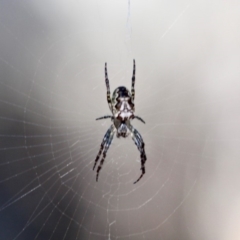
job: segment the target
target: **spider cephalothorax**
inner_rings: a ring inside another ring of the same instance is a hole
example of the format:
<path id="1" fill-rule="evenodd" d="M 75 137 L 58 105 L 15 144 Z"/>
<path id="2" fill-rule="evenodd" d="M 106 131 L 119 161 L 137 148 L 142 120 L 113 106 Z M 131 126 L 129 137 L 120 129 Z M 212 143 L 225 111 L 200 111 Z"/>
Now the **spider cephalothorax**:
<path id="1" fill-rule="evenodd" d="M 133 140 L 137 146 L 140 152 L 141 160 L 141 167 L 142 173 L 138 179 L 134 183 L 138 182 L 141 179 L 145 172 L 145 163 L 147 159 L 146 157 L 143 140 L 139 132 L 131 125 L 130 121 L 135 118 L 145 123 L 142 118 L 134 115 L 135 108 L 134 107 L 134 100 L 135 92 L 134 88 L 135 82 L 135 70 L 136 72 L 135 63 L 135 59 L 134 61 L 131 92 L 124 86 L 117 87 L 113 93 L 112 100 L 110 97 L 110 87 L 107 72 L 107 65 L 105 62 L 105 79 L 107 90 L 107 99 L 112 115 L 105 116 L 95 119 L 97 120 L 109 118 L 113 121 L 113 123 L 108 130 L 105 135 L 101 144 L 100 149 L 95 161 L 93 169 L 95 169 L 97 163 L 103 151 L 103 156 L 97 169 L 97 174 L 96 179 L 98 182 L 98 177 L 106 156 L 107 151 L 112 141 L 115 132 L 117 137 L 122 137 L 126 138 L 130 133 Z"/>

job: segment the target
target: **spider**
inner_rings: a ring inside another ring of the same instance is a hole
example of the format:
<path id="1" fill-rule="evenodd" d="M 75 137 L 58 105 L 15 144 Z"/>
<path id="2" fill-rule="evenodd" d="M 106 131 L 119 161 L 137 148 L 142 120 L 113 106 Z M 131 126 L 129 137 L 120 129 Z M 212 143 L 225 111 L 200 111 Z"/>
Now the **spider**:
<path id="1" fill-rule="evenodd" d="M 116 88 L 112 96 L 112 100 L 110 97 L 110 88 L 108 76 L 107 71 L 107 63 L 105 63 L 105 80 L 107 91 L 107 101 L 112 114 L 97 118 L 96 120 L 111 118 L 112 123 L 110 127 L 107 131 L 104 137 L 100 146 L 100 149 L 94 163 L 93 170 L 94 170 L 101 155 L 103 155 L 99 165 L 97 169 L 96 181 L 98 181 L 99 173 L 103 165 L 107 152 L 112 141 L 115 133 L 118 138 L 122 137 L 126 138 L 130 134 L 135 144 L 140 152 L 141 162 L 141 170 L 142 172 L 140 176 L 134 183 L 135 184 L 142 178 L 145 173 L 145 163 L 147 159 L 144 147 L 145 145 L 141 136 L 139 132 L 131 125 L 130 120 L 137 119 L 144 123 L 146 122 L 140 117 L 134 115 L 135 108 L 134 107 L 134 103 L 135 91 L 134 87 L 135 83 L 135 70 L 136 72 L 135 60 L 133 60 L 133 73 L 132 80 L 131 93 L 126 87 L 122 86 Z"/>

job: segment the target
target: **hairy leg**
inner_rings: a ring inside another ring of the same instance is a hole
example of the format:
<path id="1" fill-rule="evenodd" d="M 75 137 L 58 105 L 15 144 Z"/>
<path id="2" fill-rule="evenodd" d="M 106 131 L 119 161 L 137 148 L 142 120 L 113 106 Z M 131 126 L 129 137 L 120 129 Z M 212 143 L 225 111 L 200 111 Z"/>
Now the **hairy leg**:
<path id="1" fill-rule="evenodd" d="M 103 156 L 97 169 L 96 181 L 98 181 L 99 173 L 100 172 L 103 165 L 104 161 L 106 157 L 107 152 L 109 148 L 109 147 L 111 144 L 114 134 L 114 132 L 111 132 L 110 136 L 107 141 L 104 148 L 103 155 Z"/>
<path id="2" fill-rule="evenodd" d="M 95 120 L 98 120 L 110 118 L 113 119 L 113 116 L 109 115 L 105 115 L 107 116 L 100 117 Z"/>
<path id="3" fill-rule="evenodd" d="M 134 101 L 135 95 L 135 91 L 134 87 L 135 83 L 135 73 L 136 71 L 135 60 L 133 60 L 133 72 L 132 79 L 131 94 Z"/>
<path id="4" fill-rule="evenodd" d="M 134 183 L 134 184 L 138 182 L 143 176 L 145 173 L 145 163 L 147 159 L 145 152 L 145 148 L 144 150 L 145 145 L 142 138 L 140 134 L 136 129 L 131 126 L 130 130 L 132 135 L 132 138 L 140 153 L 141 161 L 141 170 L 142 172 L 140 176 Z"/>
<path id="5" fill-rule="evenodd" d="M 107 63 L 105 63 L 105 81 L 107 89 L 107 100 L 109 107 L 112 113 L 113 109 L 110 95 L 110 86 L 108 77 L 107 68 Z"/>
<path id="6" fill-rule="evenodd" d="M 99 159 L 104 148 L 105 143 L 107 142 L 111 134 L 112 129 L 112 125 L 107 131 L 104 137 L 100 146 L 100 149 L 96 158 L 95 161 L 93 168 L 93 170 L 94 170 Z"/>
<path id="7" fill-rule="evenodd" d="M 145 124 L 145 122 L 141 117 L 135 116 L 133 117 L 139 120 Z"/>

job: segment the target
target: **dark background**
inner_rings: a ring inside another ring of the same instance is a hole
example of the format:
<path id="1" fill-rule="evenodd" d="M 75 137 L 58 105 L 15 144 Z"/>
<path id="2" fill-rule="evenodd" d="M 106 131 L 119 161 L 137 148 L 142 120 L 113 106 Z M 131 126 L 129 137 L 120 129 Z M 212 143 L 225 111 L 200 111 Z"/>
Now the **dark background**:
<path id="1" fill-rule="evenodd" d="M 239 29 L 240 7 L 238 1 L 173 1 L 131 1 L 130 6 L 128 1 L 107 0 L 81 1 L 12 1 L 0 1 L 0 215 L 0 240 L 12 240 L 113 239 L 210 240 L 238 240 L 240 236 L 238 227 L 240 223 L 240 160 L 240 129 L 239 125 L 240 115 L 240 33 Z M 135 120 L 131 123 L 139 130 L 145 142 L 147 156 L 146 173 L 139 183 L 133 184 L 140 174 L 140 154 L 131 139 L 114 139 L 99 177 L 99 183 L 95 181 L 96 173 L 92 169 L 102 139 L 110 124 L 110 120 L 95 122 L 96 118 L 110 113 L 106 99 L 106 89 L 104 79 L 104 63 L 108 61 L 108 69 L 111 91 L 120 85 L 131 87 L 132 59 L 136 58 L 136 113 L 146 121 L 146 125 Z"/>

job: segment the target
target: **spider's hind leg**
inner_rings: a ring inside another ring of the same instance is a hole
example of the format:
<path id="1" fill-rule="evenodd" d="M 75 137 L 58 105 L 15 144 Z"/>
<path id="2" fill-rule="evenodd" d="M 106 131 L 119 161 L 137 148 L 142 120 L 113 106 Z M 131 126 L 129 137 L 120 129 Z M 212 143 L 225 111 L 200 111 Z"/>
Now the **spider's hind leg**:
<path id="1" fill-rule="evenodd" d="M 109 148 L 109 147 L 111 144 L 114 134 L 114 132 L 112 131 L 109 137 L 109 138 L 106 143 L 105 146 L 103 153 L 103 156 L 97 169 L 96 181 L 98 181 L 99 173 L 100 172 L 103 165 L 104 161 L 106 157 L 107 152 Z"/>
<path id="2" fill-rule="evenodd" d="M 132 138 L 137 147 L 140 152 L 141 162 L 141 168 L 142 172 L 140 176 L 134 183 L 134 184 L 138 182 L 143 176 L 145 173 L 145 163 L 147 159 L 145 152 L 144 145 L 145 147 L 145 145 L 142 138 L 140 134 L 136 129 L 131 126 L 130 130 L 132 134 Z"/>
<path id="3" fill-rule="evenodd" d="M 108 140 L 111 133 L 111 126 L 107 131 L 104 137 L 100 146 L 100 149 L 96 158 L 95 161 L 93 168 L 93 170 L 94 170 L 99 159 L 103 150 L 105 144 Z"/>
<path id="4" fill-rule="evenodd" d="M 101 144 L 99 152 L 95 160 L 94 167 L 93 165 L 93 170 L 94 170 L 98 161 L 100 157 L 102 152 L 103 152 L 103 156 L 97 169 L 97 172 L 96 181 L 98 181 L 98 177 L 106 156 L 106 154 L 111 143 L 115 132 L 114 133 L 114 128 L 112 124 L 111 126 L 107 131 L 105 135 Z"/>

